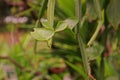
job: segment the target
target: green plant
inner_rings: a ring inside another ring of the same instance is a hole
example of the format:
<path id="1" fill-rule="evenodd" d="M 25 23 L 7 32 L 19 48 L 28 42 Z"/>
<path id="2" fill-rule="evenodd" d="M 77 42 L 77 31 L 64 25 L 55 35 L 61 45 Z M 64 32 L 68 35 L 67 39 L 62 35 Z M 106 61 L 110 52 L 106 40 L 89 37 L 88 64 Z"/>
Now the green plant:
<path id="1" fill-rule="evenodd" d="M 120 80 L 120 67 L 119 69 L 120 63 L 120 36 L 119 38 L 120 32 L 119 26 L 120 22 L 120 17 L 119 0 L 29 0 L 10 0 L 12 1 L 7 0 L 3 0 L 2 3 L 10 7 L 3 10 L 3 12 L 10 12 L 9 16 L 12 15 L 13 21 L 9 21 L 1 25 L 6 27 L 0 27 L 1 30 L 0 37 L 0 80 L 2 80 L 11 75 L 9 71 L 4 70 L 3 66 L 9 65 L 10 67 L 13 66 L 12 70 L 19 80 L 64 80 L 68 79 L 77 80 Z M 29 20 L 25 23 L 14 22 L 23 16 L 26 16 Z M 0 6 L 0 13 L 2 12 L 1 5 Z M 9 75 L 5 75 L 6 72 Z"/>
<path id="2" fill-rule="evenodd" d="M 79 44 L 80 51 L 77 52 L 80 53 L 83 63 L 84 70 L 88 77 L 89 78 L 85 78 L 87 79 L 92 78 L 93 79 L 92 73 L 90 67 L 89 60 L 87 55 L 88 53 L 86 51 L 86 46 L 90 46 L 89 47 L 93 44 L 94 45 L 95 43 L 94 42 L 96 38 L 97 37 L 99 32 L 102 28 L 104 23 L 105 23 L 105 18 L 104 20 L 106 14 L 105 12 L 106 8 L 104 8 L 104 4 L 105 5 L 107 1 L 91 0 L 93 1 L 85 0 L 87 1 L 79 0 L 81 1 L 77 0 L 75 1 L 75 5 L 76 5 L 74 8 L 76 7 L 76 16 L 73 16 L 78 18 L 79 19 L 73 20 L 69 20 L 69 18 L 66 22 L 66 20 L 59 23 L 58 23 L 56 27 L 51 27 L 53 26 L 54 18 L 54 5 L 49 5 L 48 4 L 48 9 L 47 11 L 49 12 L 47 16 L 48 17 L 48 21 L 46 22 L 42 22 L 42 25 L 44 28 L 44 30 L 42 30 L 43 28 L 39 29 L 38 27 L 38 29 L 34 29 L 34 32 L 31 33 L 34 38 L 41 41 L 47 41 L 49 47 L 50 46 L 54 43 L 50 43 L 52 42 L 51 39 L 55 34 L 56 32 L 65 30 L 67 27 L 74 32 L 71 33 L 73 33 L 75 37 L 75 33 L 76 35 L 76 41 L 78 41 L 78 46 Z M 79 31 L 82 31 L 82 28 L 85 27 L 85 26 L 87 19 L 92 20 L 90 21 L 96 20 L 94 21 L 99 23 L 98 24 L 94 33 L 90 40 L 88 41 L 87 45 L 85 44 L 83 40 L 85 40 L 81 37 L 83 37 L 83 34 Z M 98 69 L 98 72 L 96 72 L 97 76 L 102 75 L 100 76 L 102 77 L 98 78 L 101 80 L 104 79 L 104 75 L 103 75 L 100 74 L 104 74 L 104 52 L 102 51 L 105 51 L 105 47 L 104 47 L 100 53 L 102 55 L 101 58 L 100 65 Z M 87 5 L 86 14 L 82 12 L 82 5 L 83 7 L 82 3 L 87 3 Z M 70 64 L 67 64 L 73 68 L 76 68 L 74 67 L 73 66 L 75 65 L 72 66 L 72 64 L 68 63 Z M 63 4 L 62 1 L 58 1 L 58 3 Z M 52 2 L 52 0 L 51 1 L 51 3 L 55 4 L 55 1 Z M 65 9 L 67 10 L 67 8 L 64 4 Z M 109 5 L 107 9 L 107 12 L 108 10 L 110 5 Z M 46 32 L 45 29 L 48 29 Z M 101 56 L 98 53 L 99 57 Z M 71 16 L 73 17 L 72 13 Z M 112 1 L 113 0 L 109 1 L 112 2 Z M 61 9 L 63 7 L 62 5 Z M 107 13 L 108 15 L 110 14 L 108 13 Z M 48 3 L 49 4 L 50 4 L 50 2 Z M 65 13 L 67 14 L 66 11 Z M 90 54 L 93 55 L 95 54 Z M 100 73 L 99 71 L 100 68 Z M 104 46 L 106 45 L 102 45 Z M 96 64 L 98 64 L 97 62 Z M 112 8 L 112 5 L 111 6 Z M 92 12 L 93 11 L 95 12 Z M 70 17 L 70 14 L 69 15 Z M 108 19 L 109 21 L 109 18 Z M 100 45 L 99 46 L 100 48 Z"/>

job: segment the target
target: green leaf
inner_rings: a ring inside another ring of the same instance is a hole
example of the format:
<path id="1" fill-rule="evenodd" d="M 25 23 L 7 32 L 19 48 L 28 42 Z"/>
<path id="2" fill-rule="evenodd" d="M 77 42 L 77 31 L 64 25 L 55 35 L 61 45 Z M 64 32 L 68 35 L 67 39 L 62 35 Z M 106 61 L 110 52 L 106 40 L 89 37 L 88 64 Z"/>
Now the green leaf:
<path id="1" fill-rule="evenodd" d="M 101 16 L 102 11 L 101 13 L 103 5 L 105 0 L 86 0 L 87 9 L 86 10 L 86 16 L 88 20 L 88 21 L 92 22 L 91 21 L 98 19 L 97 18 L 101 20 L 102 18 L 102 14 Z"/>
<path id="2" fill-rule="evenodd" d="M 110 2 L 108 6 L 106 11 L 107 17 L 109 21 L 115 29 L 117 29 L 119 24 L 120 24 L 120 6 L 119 2 L 120 4 L 120 0 L 110 0 Z"/>
<path id="3" fill-rule="evenodd" d="M 88 58 L 91 60 L 97 59 L 101 54 L 103 52 L 104 48 L 104 47 L 96 42 L 95 43 L 94 41 L 93 46 L 86 48 L 86 53 L 88 54 Z"/>
<path id="4" fill-rule="evenodd" d="M 65 62 L 74 70 L 84 77 L 86 77 L 86 75 L 84 71 L 80 65 L 79 67 L 75 65 L 68 61 Z"/>
<path id="5" fill-rule="evenodd" d="M 87 6 L 86 15 L 88 20 L 91 21 L 97 19 L 97 15 L 95 9 L 93 0 L 87 0 L 86 4 L 87 2 Z"/>
<path id="6" fill-rule="evenodd" d="M 65 30 L 67 27 L 71 29 L 71 30 L 75 27 L 78 22 L 78 20 L 76 19 L 67 19 L 62 22 L 59 22 L 56 27 L 55 30 L 57 32 Z"/>
<path id="7" fill-rule="evenodd" d="M 43 27 L 47 28 L 45 29 L 55 30 L 53 28 L 48 21 L 43 21 L 45 22 L 42 22 Z"/>
<path id="8" fill-rule="evenodd" d="M 74 17 L 75 13 L 74 14 L 75 10 L 75 1 L 73 0 L 57 0 L 58 4 L 58 5 L 62 11 L 66 14 L 67 14 L 68 17 Z"/>
<path id="9" fill-rule="evenodd" d="M 78 20 L 76 19 L 67 19 L 63 22 L 69 26 L 67 27 L 71 29 L 71 30 L 75 27 L 78 22 Z"/>
<path id="10" fill-rule="evenodd" d="M 51 39 L 54 34 L 54 31 L 44 28 L 34 28 L 34 32 L 31 32 L 32 37 L 37 40 L 44 41 L 46 41 L 50 39 L 50 37 Z"/>
<path id="11" fill-rule="evenodd" d="M 55 32 L 57 32 L 62 31 L 67 28 L 67 24 L 63 22 L 58 22 L 57 27 L 56 25 Z"/>

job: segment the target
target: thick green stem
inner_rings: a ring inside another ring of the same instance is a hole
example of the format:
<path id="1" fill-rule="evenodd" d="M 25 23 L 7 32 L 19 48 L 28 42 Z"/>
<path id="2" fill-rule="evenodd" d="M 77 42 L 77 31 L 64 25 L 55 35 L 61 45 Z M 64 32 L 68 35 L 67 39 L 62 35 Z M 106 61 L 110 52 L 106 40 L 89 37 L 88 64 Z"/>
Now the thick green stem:
<path id="1" fill-rule="evenodd" d="M 55 0 L 49 0 L 48 2 L 47 15 L 48 22 L 50 23 L 50 27 L 53 28 L 55 27 L 53 27 L 54 25 L 54 16 L 55 4 Z M 47 41 L 49 47 L 51 48 L 52 42 L 52 38 Z"/>
<path id="2" fill-rule="evenodd" d="M 53 28 L 54 22 L 54 12 L 55 4 L 55 0 L 49 0 L 48 3 L 47 15 L 48 21 Z"/>
<path id="3" fill-rule="evenodd" d="M 84 68 L 85 73 L 86 71 L 87 76 L 89 76 L 89 71 L 90 73 L 89 69 L 89 66 L 86 53 L 85 50 L 84 44 L 81 37 L 80 33 L 80 29 L 82 16 L 81 4 L 81 0 L 75 0 L 76 2 L 75 1 L 76 5 L 76 16 L 78 17 L 79 21 L 76 28 L 75 27 L 76 33 L 76 34 L 78 41 L 81 54 Z M 85 78 L 88 79 L 88 78 L 89 77 Z"/>
<path id="4" fill-rule="evenodd" d="M 43 0 L 42 5 L 39 11 L 38 20 L 36 22 L 35 27 L 39 27 L 37 26 L 40 25 L 40 19 L 43 15 L 45 10 L 46 9 L 48 0 Z M 37 40 L 35 40 L 34 45 L 34 53 L 38 52 L 37 51 Z"/>

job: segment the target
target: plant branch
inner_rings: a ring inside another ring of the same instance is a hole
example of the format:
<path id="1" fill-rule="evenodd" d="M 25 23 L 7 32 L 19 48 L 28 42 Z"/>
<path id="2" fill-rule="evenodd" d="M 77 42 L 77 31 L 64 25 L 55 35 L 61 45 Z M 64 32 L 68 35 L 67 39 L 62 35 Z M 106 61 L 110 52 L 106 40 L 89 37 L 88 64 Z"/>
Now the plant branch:
<path id="1" fill-rule="evenodd" d="M 34 53 L 37 53 L 37 40 L 35 40 L 34 45 Z M 38 27 L 38 25 L 40 21 L 38 20 L 37 19 L 35 26 L 36 27 Z"/>
<path id="2" fill-rule="evenodd" d="M 32 71 L 24 67 L 17 62 L 15 60 L 8 56 L 1 56 L 0 54 L 0 59 L 5 59 L 9 61 L 15 65 L 20 69 L 25 72 L 32 72 Z"/>
<path id="3" fill-rule="evenodd" d="M 50 22 L 50 24 L 53 28 L 54 22 L 54 12 L 55 4 L 55 0 L 50 0 L 48 1 L 48 5 L 47 14 L 48 22 Z"/>
<path id="4" fill-rule="evenodd" d="M 0 59 L 6 59 L 10 61 L 10 62 L 14 64 L 19 68 L 23 70 L 24 68 L 24 67 L 15 61 L 15 60 L 8 56 L 0 56 Z"/>
<path id="5" fill-rule="evenodd" d="M 84 68 L 84 70 L 87 75 L 88 76 L 89 76 L 89 74 L 90 70 L 88 69 L 90 69 L 89 66 L 86 53 L 85 50 L 84 44 L 81 37 L 80 32 L 81 23 L 82 17 L 82 9 L 81 11 L 82 7 L 81 9 L 82 4 L 81 6 L 81 0 L 75 0 L 76 2 L 75 1 L 76 5 L 76 16 L 78 17 L 79 21 L 75 30 L 77 30 L 76 36 L 77 36 L 78 41 L 81 54 Z M 88 79 L 88 77 L 86 78 Z"/>

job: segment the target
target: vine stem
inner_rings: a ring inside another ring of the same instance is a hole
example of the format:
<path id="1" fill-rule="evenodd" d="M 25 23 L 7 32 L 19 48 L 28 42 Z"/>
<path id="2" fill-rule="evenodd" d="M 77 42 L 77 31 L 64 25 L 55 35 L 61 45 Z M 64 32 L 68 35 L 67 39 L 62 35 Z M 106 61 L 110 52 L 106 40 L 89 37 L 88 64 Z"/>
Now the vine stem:
<path id="1" fill-rule="evenodd" d="M 99 19 L 97 28 L 96 29 L 93 35 L 90 40 L 89 40 L 87 45 L 89 46 L 93 43 L 97 36 L 103 24 L 103 20 L 104 21 L 102 17 L 102 12 L 100 6 L 99 0 L 93 0 L 94 2 L 94 6 Z"/>
<path id="2" fill-rule="evenodd" d="M 93 0 L 95 9 L 99 20 L 98 21 L 98 25 L 93 35 L 89 41 L 87 45 L 89 46 L 93 43 L 97 36 L 103 24 L 104 20 L 102 15 L 102 11 L 101 10 L 99 0 Z M 99 77 L 98 75 L 99 80 L 103 80 L 104 78 L 104 51 L 101 56 L 100 66 L 99 73 Z"/>
<path id="3" fill-rule="evenodd" d="M 96 38 L 99 32 L 99 31 L 103 24 L 103 21 L 98 21 L 98 25 L 93 35 L 89 41 L 87 45 L 90 46 Z"/>
<path id="4" fill-rule="evenodd" d="M 51 27 L 54 28 L 53 25 L 54 27 L 54 16 L 55 4 L 55 0 L 49 0 L 48 3 L 47 7 L 48 5 L 47 11 L 47 16 L 48 22 L 49 22 Z M 50 48 L 51 48 L 52 44 L 52 38 L 48 40 L 47 43 Z"/>
<path id="5" fill-rule="evenodd" d="M 81 0 L 75 0 L 76 10 L 76 16 L 78 17 L 79 21 L 77 25 L 77 27 L 75 27 L 76 35 L 76 36 L 78 40 L 80 50 L 82 58 L 84 69 L 85 73 L 87 74 L 87 78 L 85 79 L 89 80 L 89 76 L 90 70 L 88 62 L 87 57 L 85 50 L 85 47 L 82 39 L 80 34 L 80 30 L 82 17 L 82 12 L 81 8 L 82 10 Z"/>
<path id="6" fill-rule="evenodd" d="M 53 28 L 54 22 L 54 12 L 55 4 L 55 0 L 49 0 L 48 3 L 47 15 L 48 21 Z"/>

